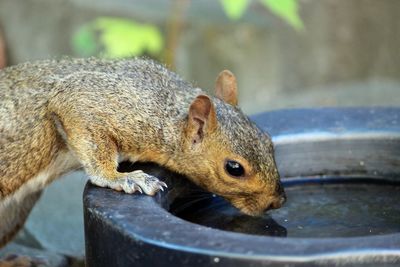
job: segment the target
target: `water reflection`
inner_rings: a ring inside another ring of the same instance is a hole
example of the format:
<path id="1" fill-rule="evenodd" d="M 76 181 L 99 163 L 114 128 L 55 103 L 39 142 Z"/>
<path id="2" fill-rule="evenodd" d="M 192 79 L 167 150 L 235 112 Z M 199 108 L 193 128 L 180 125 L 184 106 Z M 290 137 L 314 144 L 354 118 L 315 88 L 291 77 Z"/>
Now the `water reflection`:
<path id="1" fill-rule="evenodd" d="M 210 227 L 230 231 L 249 234 L 286 237 L 287 233 L 286 228 L 279 224 L 271 217 L 267 214 L 261 217 L 255 217 L 246 215 L 241 213 L 222 198 L 214 196 L 210 194 L 203 193 L 201 198 L 195 197 L 190 198 L 190 196 L 178 198 L 173 202 L 169 210 L 176 215 L 188 221 L 201 224 Z"/>
<path id="2" fill-rule="evenodd" d="M 188 221 L 223 230 L 256 235 L 287 237 L 341 237 L 379 235 L 400 232 L 400 185 L 380 183 L 333 183 L 301 184 L 285 188 L 289 200 L 282 208 L 269 211 L 261 217 L 253 217 L 244 215 L 224 200 L 206 193 L 176 198 L 170 207 L 170 211 L 176 215 Z"/>

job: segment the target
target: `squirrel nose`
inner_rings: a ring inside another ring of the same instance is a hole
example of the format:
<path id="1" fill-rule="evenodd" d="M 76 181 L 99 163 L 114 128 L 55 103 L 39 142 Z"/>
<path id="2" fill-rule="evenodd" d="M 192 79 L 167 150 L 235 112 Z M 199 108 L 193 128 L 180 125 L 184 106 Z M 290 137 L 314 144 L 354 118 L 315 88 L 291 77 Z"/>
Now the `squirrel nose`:
<path id="1" fill-rule="evenodd" d="M 277 209 L 281 207 L 286 201 L 286 195 L 283 191 L 279 196 L 276 197 L 266 206 L 265 211 L 266 211 L 270 209 Z"/>
<path id="2" fill-rule="evenodd" d="M 279 200 L 278 201 L 280 206 L 278 207 L 280 207 L 286 202 L 287 198 L 285 192 L 282 192 L 280 196 L 278 198 Z"/>
<path id="3" fill-rule="evenodd" d="M 284 190 L 284 189 L 281 182 L 278 182 L 276 189 L 276 190 L 279 195 L 283 195 L 284 198 L 286 198 L 286 196 Z"/>

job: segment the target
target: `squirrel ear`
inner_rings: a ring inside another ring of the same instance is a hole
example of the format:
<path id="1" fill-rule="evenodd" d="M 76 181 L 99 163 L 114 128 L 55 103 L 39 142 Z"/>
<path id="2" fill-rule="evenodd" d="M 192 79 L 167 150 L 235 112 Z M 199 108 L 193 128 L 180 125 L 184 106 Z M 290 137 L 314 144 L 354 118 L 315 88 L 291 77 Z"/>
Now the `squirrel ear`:
<path id="1" fill-rule="evenodd" d="M 187 131 L 188 137 L 191 138 L 193 144 L 201 142 L 205 134 L 210 133 L 215 130 L 217 124 L 217 120 L 214 105 L 209 97 L 205 95 L 198 95 L 193 101 L 190 106 L 189 111 Z"/>
<path id="2" fill-rule="evenodd" d="M 237 88 L 237 84 L 236 79 L 233 73 L 228 70 L 223 70 L 218 76 L 216 81 L 215 90 L 216 97 L 217 97 L 225 102 L 234 106 L 237 106 L 238 102 L 237 95 L 238 97 Z"/>

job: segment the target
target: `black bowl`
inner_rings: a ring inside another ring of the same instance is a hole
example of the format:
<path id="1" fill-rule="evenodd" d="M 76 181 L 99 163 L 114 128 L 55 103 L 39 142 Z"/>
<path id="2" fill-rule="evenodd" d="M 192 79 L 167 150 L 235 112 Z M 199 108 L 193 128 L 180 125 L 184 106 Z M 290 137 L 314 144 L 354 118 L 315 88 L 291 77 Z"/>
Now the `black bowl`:
<path id="1" fill-rule="evenodd" d="M 88 184 L 84 193 L 84 205 L 87 266 L 206 266 L 210 265 L 237 266 L 328 266 L 336 265 L 351 266 L 398 266 L 400 262 L 400 156 L 400 108 L 357 108 L 333 109 L 309 109 L 268 112 L 253 117 L 254 121 L 263 129 L 269 132 L 273 138 L 278 166 L 288 197 L 287 203 L 280 209 L 268 212 L 262 217 L 251 217 L 243 215 L 222 199 L 205 192 L 178 175 L 170 173 L 152 164 L 130 166 L 126 163 L 121 166 L 121 171 L 127 171 L 133 168 L 141 168 L 166 180 L 170 189 L 153 197 L 138 195 L 128 195 Z"/>

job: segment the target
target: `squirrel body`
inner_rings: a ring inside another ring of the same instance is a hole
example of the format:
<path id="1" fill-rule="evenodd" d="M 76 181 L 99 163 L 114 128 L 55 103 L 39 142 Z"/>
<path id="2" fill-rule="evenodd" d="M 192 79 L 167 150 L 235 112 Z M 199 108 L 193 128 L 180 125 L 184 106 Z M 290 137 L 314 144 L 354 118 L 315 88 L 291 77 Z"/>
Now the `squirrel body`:
<path id="1" fill-rule="evenodd" d="M 272 143 L 270 137 L 259 130 L 237 107 L 237 93 L 235 76 L 228 71 L 221 72 L 216 83 L 216 97 L 207 96 L 205 92 L 183 80 L 179 76 L 153 61 L 143 59 L 125 60 L 103 60 L 93 59 L 70 59 L 41 61 L 13 66 L 0 71 L 0 246 L 10 240 L 21 227 L 44 187 L 64 173 L 80 168 L 85 170 L 93 184 L 129 193 L 142 192 L 152 196 L 166 184 L 140 170 L 129 173 L 117 172 L 118 163 L 124 160 L 146 162 L 153 162 L 186 176 L 196 184 L 225 198 L 245 213 L 254 215 L 270 208 L 279 208 L 285 199 L 274 160 Z"/>

